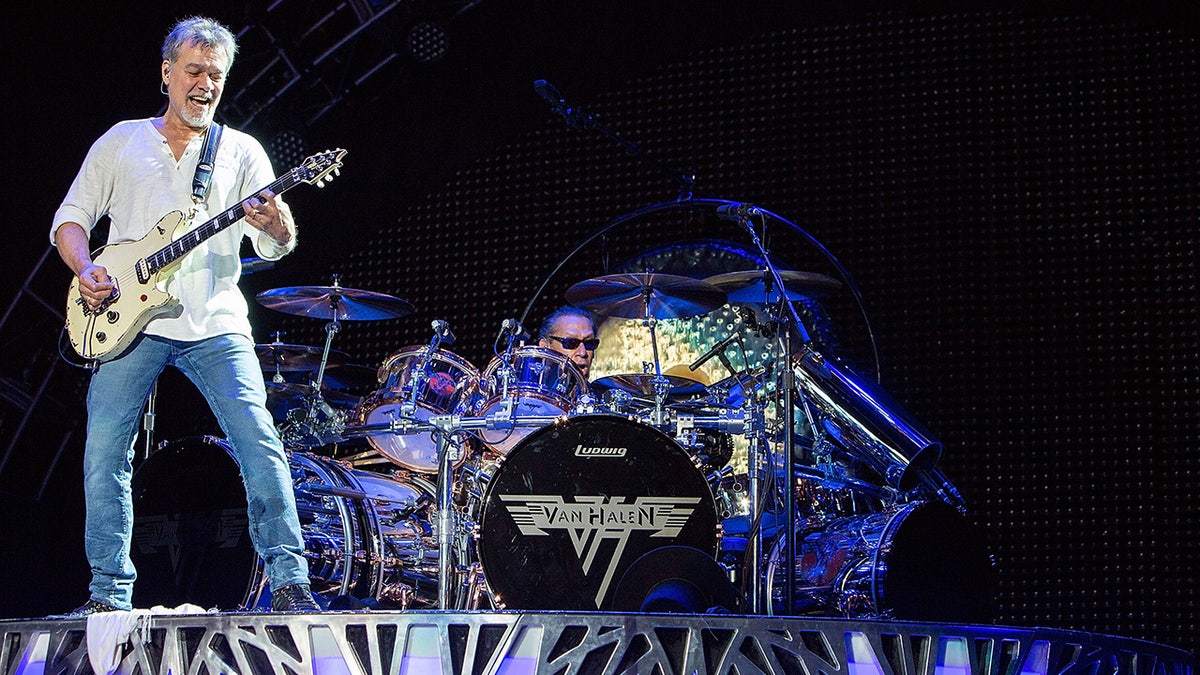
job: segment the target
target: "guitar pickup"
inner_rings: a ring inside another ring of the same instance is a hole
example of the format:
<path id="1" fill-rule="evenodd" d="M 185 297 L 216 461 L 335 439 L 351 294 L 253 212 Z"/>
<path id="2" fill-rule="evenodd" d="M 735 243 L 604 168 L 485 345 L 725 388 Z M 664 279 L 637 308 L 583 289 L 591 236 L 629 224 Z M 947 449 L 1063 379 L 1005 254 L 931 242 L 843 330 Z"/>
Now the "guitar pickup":
<path id="1" fill-rule="evenodd" d="M 144 284 L 148 283 L 151 277 L 152 272 L 146 259 L 143 258 L 138 260 L 135 266 L 135 271 L 140 284 Z"/>

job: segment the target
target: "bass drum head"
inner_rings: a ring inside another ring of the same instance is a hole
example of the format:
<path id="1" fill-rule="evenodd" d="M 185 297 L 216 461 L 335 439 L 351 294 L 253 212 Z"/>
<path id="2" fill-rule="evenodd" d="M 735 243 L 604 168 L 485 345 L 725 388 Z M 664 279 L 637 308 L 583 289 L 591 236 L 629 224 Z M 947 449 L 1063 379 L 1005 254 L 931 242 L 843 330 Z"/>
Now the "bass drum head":
<path id="1" fill-rule="evenodd" d="M 130 555 L 138 573 L 132 602 L 136 607 L 175 606 L 188 602 L 206 608 L 236 609 L 242 605 L 259 564 L 248 530 L 247 503 L 240 472 L 225 440 L 206 436 L 186 438 L 166 443 L 149 456 L 134 473 L 132 480 L 133 509 L 135 514 Z"/>
<path id="2" fill-rule="evenodd" d="M 883 618 L 901 620 L 971 623 L 990 623 L 995 614 L 993 570 L 980 533 L 956 508 L 942 502 L 914 502 L 890 506 L 877 513 L 851 516 L 812 524 L 800 531 L 796 549 L 796 614 L 820 614 L 850 618 Z M 782 602 L 783 572 L 778 566 L 784 540 L 779 540 L 772 553 L 772 595 L 777 613 L 788 614 Z"/>
<path id="3" fill-rule="evenodd" d="M 534 432 L 502 459 L 488 485 L 480 520 L 478 555 L 495 604 L 510 609 L 589 610 L 610 609 L 615 588 L 632 563 L 648 552 L 664 546 L 688 546 L 714 556 L 718 545 L 718 521 L 714 499 L 707 481 L 686 452 L 668 436 L 655 429 L 624 418 L 605 415 L 581 415 Z"/>
<path id="4" fill-rule="evenodd" d="M 991 623 L 995 614 L 992 564 L 984 545 L 982 533 L 964 516 L 951 506 L 942 502 L 909 504 L 890 519 L 882 536 L 886 546 L 874 552 L 870 587 L 875 606 L 887 609 L 896 619 L 953 622 Z"/>

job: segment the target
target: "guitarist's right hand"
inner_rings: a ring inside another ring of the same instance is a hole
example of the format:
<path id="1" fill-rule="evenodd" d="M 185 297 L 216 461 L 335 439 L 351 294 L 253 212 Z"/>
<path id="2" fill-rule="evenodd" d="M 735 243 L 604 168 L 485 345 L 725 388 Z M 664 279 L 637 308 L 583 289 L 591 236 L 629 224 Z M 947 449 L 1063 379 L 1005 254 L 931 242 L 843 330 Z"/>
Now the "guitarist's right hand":
<path id="1" fill-rule="evenodd" d="M 81 295 L 89 308 L 95 310 L 101 307 L 104 302 L 115 296 L 116 287 L 108 275 L 106 268 L 89 262 L 79 273 L 79 288 Z"/>
<path id="2" fill-rule="evenodd" d="M 62 224 L 55 234 L 54 242 L 61 257 L 71 270 L 77 270 L 78 290 L 85 304 L 92 310 L 98 310 L 105 301 L 114 296 L 116 292 L 116 286 L 109 276 L 105 267 L 95 263 L 88 249 L 88 235 L 78 223 L 68 222 Z"/>

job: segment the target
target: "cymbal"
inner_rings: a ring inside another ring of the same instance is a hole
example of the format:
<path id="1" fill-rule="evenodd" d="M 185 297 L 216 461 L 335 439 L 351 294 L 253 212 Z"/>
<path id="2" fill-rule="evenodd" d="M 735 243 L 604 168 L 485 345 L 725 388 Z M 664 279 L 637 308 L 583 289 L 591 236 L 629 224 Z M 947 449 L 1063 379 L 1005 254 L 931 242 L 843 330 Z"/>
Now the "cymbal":
<path id="1" fill-rule="evenodd" d="M 726 292 L 729 304 L 764 304 L 777 298 L 778 293 L 774 286 L 774 280 L 766 270 L 744 270 L 707 277 L 705 281 Z M 780 275 L 790 301 L 816 297 L 838 290 L 841 286 L 841 282 L 829 276 L 813 273 L 789 270 L 781 270 Z M 771 281 L 772 291 L 768 297 L 766 280 Z"/>
<path id="2" fill-rule="evenodd" d="M 699 369 L 694 371 L 688 368 L 687 364 L 678 364 L 669 367 L 662 370 L 663 374 L 669 376 L 676 376 L 683 379 L 697 382 L 707 387 L 710 383 L 710 379 L 704 371 Z"/>
<path id="3" fill-rule="evenodd" d="M 608 389 L 619 389 L 634 394 L 644 396 L 654 396 L 654 374 L 622 374 L 608 376 L 595 380 L 594 384 L 600 387 Z M 668 396 L 692 396 L 705 393 L 706 388 L 703 383 L 690 379 L 677 376 L 663 375 L 670 387 L 668 391 Z"/>
<path id="4" fill-rule="evenodd" d="M 566 299 L 574 305 L 605 316 L 628 318 L 646 318 L 647 314 L 655 319 L 684 318 L 705 314 L 725 304 L 726 296 L 724 291 L 705 281 L 682 276 L 656 273 L 628 273 L 602 276 L 577 283 L 567 290 Z"/>
<path id="5" fill-rule="evenodd" d="M 309 385 L 286 382 L 278 383 L 271 381 L 265 382 L 267 398 L 267 408 L 277 420 L 285 420 L 289 411 L 293 409 L 306 407 L 314 391 L 313 387 Z M 321 397 L 325 402 L 334 407 L 346 409 L 351 409 L 358 405 L 361 399 L 355 396 L 330 390 L 322 387 Z"/>
<path id="6" fill-rule="evenodd" d="M 333 285 L 335 286 L 302 286 L 278 288 L 260 292 L 256 297 L 257 301 L 265 307 L 289 314 L 329 320 L 378 320 L 404 317 L 415 310 L 409 302 L 391 295 Z"/>
<path id="7" fill-rule="evenodd" d="M 767 368 L 759 367 L 733 374 L 711 385 L 709 392 L 711 397 L 719 397 L 719 401 L 714 399 L 717 404 L 736 408 L 742 406 L 745 400 L 745 392 L 763 384 L 771 376 Z"/>
<path id="8" fill-rule="evenodd" d="M 255 351 L 263 370 L 269 372 L 299 372 L 314 371 L 319 368 L 324 349 L 320 347 L 274 342 L 256 345 Z M 325 366 L 329 367 L 346 362 L 349 358 L 348 354 L 335 350 L 331 350 Z"/>

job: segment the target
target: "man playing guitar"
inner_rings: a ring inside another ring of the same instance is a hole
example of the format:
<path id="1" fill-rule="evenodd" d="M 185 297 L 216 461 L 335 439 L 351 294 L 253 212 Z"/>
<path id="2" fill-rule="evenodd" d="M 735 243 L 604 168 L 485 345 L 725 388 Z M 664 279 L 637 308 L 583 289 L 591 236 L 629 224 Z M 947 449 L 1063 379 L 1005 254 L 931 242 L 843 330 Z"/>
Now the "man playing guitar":
<path id="1" fill-rule="evenodd" d="M 271 164 L 260 143 L 245 133 L 212 123 L 237 47 L 231 31 L 210 18 L 194 17 L 177 22 L 164 41 L 159 75 L 169 104 L 161 117 L 118 122 L 93 144 L 53 221 L 51 239 L 77 278 L 77 296 L 67 300 L 93 326 L 88 339 L 120 347 L 97 358 L 87 397 L 88 417 L 84 464 L 86 509 L 85 546 L 92 572 L 89 601 L 65 617 L 78 618 L 105 611 L 131 608 L 135 570 L 129 556 L 132 526 L 131 466 L 140 410 L 160 373 L 170 364 L 185 373 L 203 393 L 231 445 L 246 486 L 251 536 L 272 587 L 272 608 L 278 611 L 319 611 L 312 597 L 287 458 L 266 406 L 263 378 L 251 335 L 246 302 L 239 288 L 241 239 L 248 236 L 260 257 L 274 260 L 290 252 L 296 244 L 296 228 L 289 206 L 270 190 L 258 190 L 274 178 Z M 106 215 L 110 220 L 108 244 L 135 242 L 162 228 L 170 211 L 192 212 L 180 231 L 204 220 L 196 215 L 236 208 L 236 216 L 186 255 L 163 281 L 171 312 L 135 322 L 123 337 L 121 326 L 151 290 L 138 291 L 137 282 L 153 282 L 142 260 L 126 275 L 88 253 L 91 229 Z M 215 133 L 219 139 L 210 162 L 200 161 L 214 151 L 207 140 Z"/>

